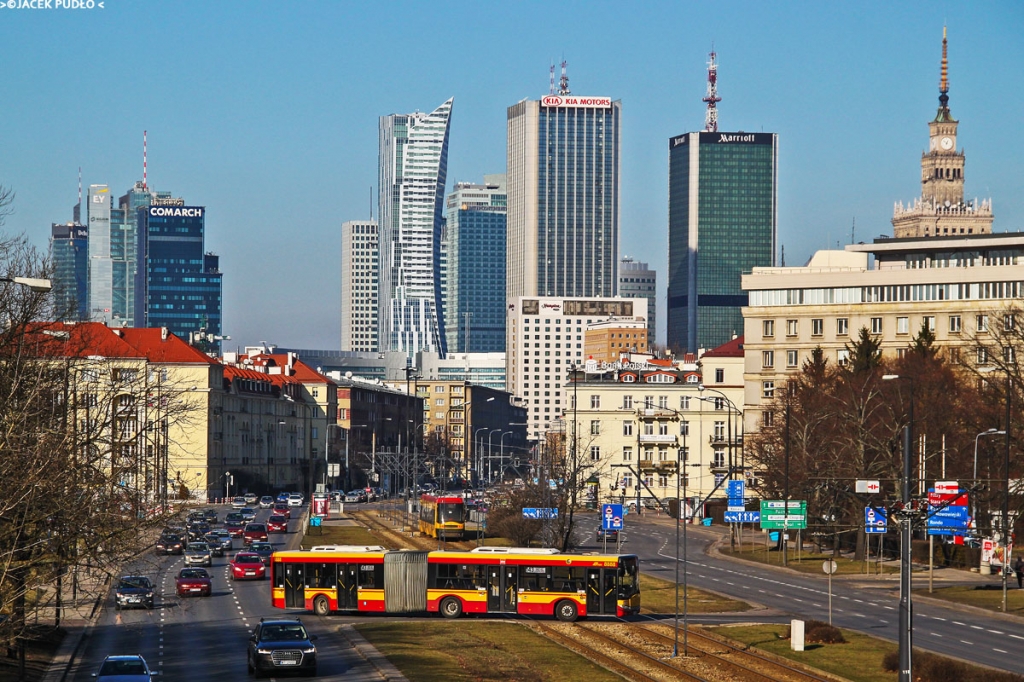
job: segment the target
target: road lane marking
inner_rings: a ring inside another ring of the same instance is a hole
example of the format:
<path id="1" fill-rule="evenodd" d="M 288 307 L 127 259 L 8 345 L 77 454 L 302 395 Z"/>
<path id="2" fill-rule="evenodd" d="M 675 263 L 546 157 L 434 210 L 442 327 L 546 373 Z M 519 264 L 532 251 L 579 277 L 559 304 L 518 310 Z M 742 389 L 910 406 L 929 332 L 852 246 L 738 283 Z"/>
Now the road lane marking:
<path id="1" fill-rule="evenodd" d="M 993 648 L 993 651 L 1003 654 L 1007 654 L 1008 653 L 1007 651 L 996 648 Z"/>
<path id="2" fill-rule="evenodd" d="M 972 642 L 965 640 L 960 640 L 960 642 L 966 644 L 964 645 L 969 645 L 973 646 L 973 642 Z"/>
<path id="3" fill-rule="evenodd" d="M 934 636 L 939 637 L 941 638 L 942 636 L 941 634 L 934 632 L 932 632 L 928 634 L 930 634 Z"/>

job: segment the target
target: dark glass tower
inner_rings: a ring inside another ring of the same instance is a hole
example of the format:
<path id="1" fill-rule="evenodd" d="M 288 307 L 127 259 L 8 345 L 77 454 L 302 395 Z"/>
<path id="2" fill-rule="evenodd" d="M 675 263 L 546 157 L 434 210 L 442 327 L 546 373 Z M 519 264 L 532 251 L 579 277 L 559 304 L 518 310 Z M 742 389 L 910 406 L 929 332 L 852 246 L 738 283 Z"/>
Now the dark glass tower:
<path id="1" fill-rule="evenodd" d="M 222 334 L 222 277 L 217 256 L 204 252 L 205 208 L 179 205 L 155 205 L 138 209 L 138 265 L 135 288 L 135 327 L 166 327 L 181 338 L 188 339 L 190 333 L 204 329 L 207 334 Z M 219 351 L 219 342 L 213 350 Z"/>
<path id="2" fill-rule="evenodd" d="M 88 306 L 88 228 L 76 223 L 52 224 L 51 256 L 53 267 L 53 290 L 58 314 L 72 321 L 85 321 L 89 319 Z"/>
<path id="3" fill-rule="evenodd" d="M 741 290 L 741 275 L 758 266 L 774 265 L 777 222 L 777 133 L 758 133 L 700 132 L 682 135 L 669 139 L 669 253 L 667 339 L 669 347 L 678 353 L 716 347 L 743 333 L 742 307 L 747 305 L 747 294 Z"/>

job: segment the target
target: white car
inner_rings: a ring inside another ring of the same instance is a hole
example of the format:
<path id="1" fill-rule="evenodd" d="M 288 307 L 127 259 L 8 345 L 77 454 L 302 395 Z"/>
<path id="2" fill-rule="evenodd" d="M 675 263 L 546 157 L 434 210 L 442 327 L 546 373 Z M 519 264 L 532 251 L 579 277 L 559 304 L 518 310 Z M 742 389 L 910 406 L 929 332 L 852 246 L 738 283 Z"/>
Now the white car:
<path id="1" fill-rule="evenodd" d="M 289 507 L 301 507 L 304 501 L 303 496 L 299 493 L 293 493 L 289 495 L 288 502 Z"/>
<path id="2" fill-rule="evenodd" d="M 232 508 L 239 509 L 246 507 L 246 502 L 245 497 L 239 496 L 233 498 L 231 504 Z"/>

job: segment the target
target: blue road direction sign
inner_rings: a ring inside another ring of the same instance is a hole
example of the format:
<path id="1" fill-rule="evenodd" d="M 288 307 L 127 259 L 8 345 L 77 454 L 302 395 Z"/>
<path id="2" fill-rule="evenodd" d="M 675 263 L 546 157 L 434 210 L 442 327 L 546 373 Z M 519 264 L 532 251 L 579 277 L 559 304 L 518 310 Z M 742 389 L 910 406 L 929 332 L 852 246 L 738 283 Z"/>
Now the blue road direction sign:
<path id="1" fill-rule="evenodd" d="M 619 504 L 604 504 L 602 507 L 602 530 L 623 530 L 623 505 Z"/>
<path id="2" fill-rule="evenodd" d="M 523 508 L 522 512 L 524 518 L 535 519 L 554 519 L 558 518 L 558 508 Z"/>
<path id="3" fill-rule="evenodd" d="M 724 514 L 724 522 L 729 523 L 760 523 L 760 511 L 726 511 Z"/>
<path id="4" fill-rule="evenodd" d="M 727 496 L 727 510 L 731 512 L 743 512 L 745 509 L 745 482 L 742 480 L 730 480 L 726 482 Z M 725 522 L 729 522 L 727 518 Z"/>
<path id="5" fill-rule="evenodd" d="M 928 501 L 927 534 L 931 536 L 937 535 L 942 536 L 948 535 L 961 536 L 965 535 L 969 524 L 969 508 L 967 504 L 967 495 L 961 495 L 957 493 L 935 493 L 934 489 L 929 489 Z M 945 508 L 939 509 L 943 504 L 949 504 Z"/>
<path id="6" fill-rule="evenodd" d="M 869 534 L 884 534 L 887 530 L 887 512 L 885 508 L 867 506 L 865 509 L 865 532 Z"/>

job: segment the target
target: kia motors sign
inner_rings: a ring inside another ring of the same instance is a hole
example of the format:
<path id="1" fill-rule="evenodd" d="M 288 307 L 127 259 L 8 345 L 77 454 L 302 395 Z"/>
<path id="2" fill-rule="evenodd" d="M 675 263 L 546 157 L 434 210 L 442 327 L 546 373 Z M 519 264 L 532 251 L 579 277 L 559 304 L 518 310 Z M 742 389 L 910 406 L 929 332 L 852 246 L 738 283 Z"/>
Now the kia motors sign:
<path id="1" fill-rule="evenodd" d="M 567 95 L 547 95 L 541 98 L 541 105 L 545 107 L 582 108 L 611 108 L 612 101 L 610 97 L 591 97 Z"/>

